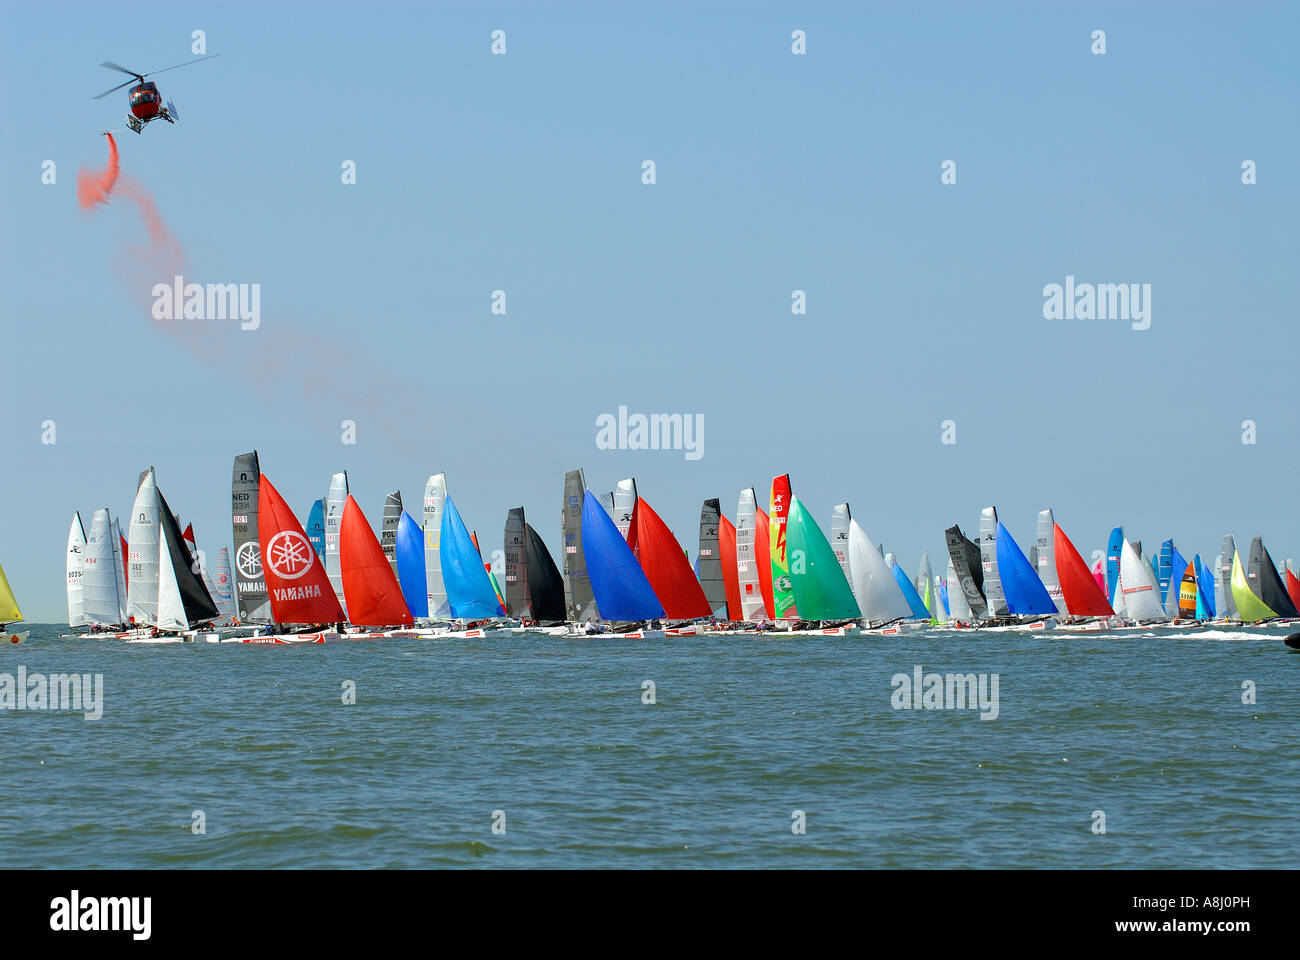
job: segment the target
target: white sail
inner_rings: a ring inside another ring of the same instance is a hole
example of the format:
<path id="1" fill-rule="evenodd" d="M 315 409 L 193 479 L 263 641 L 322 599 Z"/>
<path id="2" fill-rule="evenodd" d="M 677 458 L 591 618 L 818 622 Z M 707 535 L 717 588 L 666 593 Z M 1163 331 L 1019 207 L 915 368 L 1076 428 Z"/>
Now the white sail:
<path id="1" fill-rule="evenodd" d="M 1230 533 L 1223 538 L 1220 552 L 1214 565 L 1216 614 L 1219 619 L 1230 620 L 1240 620 L 1231 586 L 1231 578 L 1233 559 L 1237 552 L 1234 535 Z"/>
<path id="2" fill-rule="evenodd" d="M 219 548 L 215 573 L 212 584 L 214 601 L 217 605 L 219 612 L 223 618 L 237 619 L 237 612 L 234 599 L 234 588 L 228 547 Z"/>
<path id="3" fill-rule="evenodd" d="M 929 553 L 928 550 L 923 552 L 919 565 L 919 571 L 914 585 L 919 595 L 933 618 L 937 618 L 938 613 L 941 609 L 941 603 L 938 595 L 934 588 L 934 580 Z"/>
<path id="4" fill-rule="evenodd" d="M 89 622 L 84 610 L 83 590 L 84 562 L 87 543 L 83 524 L 79 512 L 74 513 L 67 542 L 66 561 L 66 592 L 69 626 L 73 627 L 83 625 Z"/>
<path id="5" fill-rule="evenodd" d="M 864 620 L 871 624 L 880 624 L 911 616 L 911 607 L 892 572 L 892 568 L 855 519 L 850 518 L 848 537 L 849 565 L 851 576 L 850 582 Z"/>
<path id="6" fill-rule="evenodd" d="M 755 545 L 756 527 L 756 499 L 753 487 L 740 491 L 736 517 L 736 554 L 738 582 L 743 620 L 753 622 L 767 620 L 766 607 L 762 592 Z"/>
<path id="7" fill-rule="evenodd" d="M 996 543 L 996 535 L 998 520 L 995 506 L 982 509 L 980 523 L 980 539 L 979 543 L 983 570 L 983 591 L 988 605 L 989 617 L 1006 617 L 1011 615 L 1001 583 L 997 562 Z"/>
<path id="8" fill-rule="evenodd" d="M 128 617 L 138 626 L 155 625 L 157 621 L 159 594 L 159 557 L 160 535 L 157 490 L 154 470 L 151 466 L 141 477 L 133 507 L 129 526 L 128 545 L 129 578 L 128 587 Z"/>
<path id="9" fill-rule="evenodd" d="M 946 575 L 950 615 L 953 620 L 969 622 L 973 620 L 973 613 L 962 589 L 955 566 L 950 558 Z"/>
<path id="10" fill-rule="evenodd" d="M 440 557 L 440 537 L 443 508 L 447 495 L 446 474 L 440 473 L 429 477 L 426 484 L 423 508 L 425 545 L 426 588 L 429 616 L 431 620 L 450 619 L 450 608 L 443 579 Z"/>
<path id="11" fill-rule="evenodd" d="M 849 528 L 851 513 L 849 505 L 846 501 L 833 507 L 831 523 L 831 545 L 847 581 L 852 584 L 851 566 L 848 548 Z"/>
<path id="12" fill-rule="evenodd" d="M 171 551 L 160 543 L 158 573 L 158 594 L 155 624 L 159 629 L 181 631 L 188 630 L 190 626 L 187 618 L 171 556 Z"/>
<path id="13" fill-rule="evenodd" d="M 1037 520 L 1037 573 L 1053 602 L 1058 613 L 1067 613 L 1056 565 L 1054 552 L 1055 536 L 1055 522 L 1051 508 L 1039 512 Z"/>
<path id="14" fill-rule="evenodd" d="M 635 478 L 628 478 L 619 482 L 612 496 L 612 506 L 611 515 L 624 539 L 628 538 L 629 532 L 633 519 L 638 496 Z"/>
<path id="15" fill-rule="evenodd" d="M 325 569 L 331 585 L 346 613 L 341 574 L 339 534 L 342 516 L 349 492 L 347 473 L 343 471 L 332 475 L 326 505 L 326 512 L 324 521 L 325 535 Z"/>
<path id="16" fill-rule="evenodd" d="M 933 587 L 936 604 L 935 616 L 938 623 L 943 624 L 948 622 L 949 616 L 944 604 L 944 600 L 945 578 L 938 575 L 934 575 L 933 580 Z"/>
<path id="17" fill-rule="evenodd" d="M 1139 556 L 1133 544 L 1125 538 L 1122 548 L 1119 581 L 1119 590 L 1122 595 L 1127 617 L 1141 621 L 1156 621 L 1168 619 L 1160 602 L 1160 590 L 1158 582 L 1149 562 Z"/>
<path id="18" fill-rule="evenodd" d="M 123 546 L 125 539 L 121 528 L 120 519 L 114 519 L 112 525 L 112 534 L 113 566 L 118 586 L 118 597 L 120 608 L 116 623 L 127 624 L 128 593 L 126 574 L 126 562 L 123 552 Z"/>
<path id="19" fill-rule="evenodd" d="M 92 522 L 85 549 L 82 580 L 83 610 L 86 622 L 106 624 L 120 624 L 123 604 L 118 592 L 122 571 L 118 557 L 121 551 L 114 549 L 115 532 L 107 509 L 96 509 L 92 515 Z"/>

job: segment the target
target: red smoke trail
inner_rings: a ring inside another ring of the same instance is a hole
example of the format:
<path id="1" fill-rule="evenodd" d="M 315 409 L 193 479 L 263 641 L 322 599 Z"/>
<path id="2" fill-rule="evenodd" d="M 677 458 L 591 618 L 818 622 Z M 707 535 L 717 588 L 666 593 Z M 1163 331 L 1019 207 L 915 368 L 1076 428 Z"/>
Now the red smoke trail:
<path id="1" fill-rule="evenodd" d="M 107 168 L 102 171 L 90 172 L 83 168 L 77 172 L 77 195 L 80 206 L 86 210 L 97 204 L 106 204 L 118 180 L 120 171 L 118 148 L 112 133 L 105 133 L 109 146 L 109 159 Z"/>

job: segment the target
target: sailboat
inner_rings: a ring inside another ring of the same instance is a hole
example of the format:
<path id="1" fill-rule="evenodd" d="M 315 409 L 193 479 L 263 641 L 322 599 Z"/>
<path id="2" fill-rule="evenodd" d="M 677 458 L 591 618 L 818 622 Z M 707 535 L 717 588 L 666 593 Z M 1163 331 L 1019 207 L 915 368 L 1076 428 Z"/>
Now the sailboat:
<path id="1" fill-rule="evenodd" d="M 232 474 L 232 521 L 238 618 L 242 623 L 257 624 L 269 623 L 271 614 L 263 572 L 258 523 L 260 466 L 257 450 L 235 456 Z"/>
<path id="2" fill-rule="evenodd" d="M 1059 628 L 1070 630 L 1100 630 L 1106 628 L 1114 612 L 1102 589 L 1102 582 L 1088 568 L 1075 546 L 1052 516 L 1050 509 L 1040 513 L 1040 524 L 1044 512 L 1051 524 L 1048 577 L 1057 584 L 1060 595 L 1059 609 L 1066 621 L 1058 624 Z M 1042 563 L 1045 555 L 1040 534 L 1040 570 L 1044 570 Z"/>
<path id="3" fill-rule="evenodd" d="M 1005 526 L 998 518 L 996 508 L 991 506 L 981 511 L 981 527 L 980 552 L 984 576 L 983 588 L 992 621 L 988 629 L 1043 630 L 1055 624 L 1050 618 L 1057 613 L 1056 605 L 1033 567 Z"/>
<path id="4" fill-rule="evenodd" d="M 533 628 L 548 632 L 559 632 L 565 629 L 565 594 L 563 578 L 543 540 L 531 524 L 524 520 L 524 555 L 527 567 L 527 586 L 531 617 L 539 625 Z"/>
<path id="5" fill-rule="evenodd" d="M 107 508 L 93 511 L 91 526 L 84 550 L 81 580 L 83 621 L 90 624 L 92 635 L 123 630 L 126 622 L 126 598 L 122 589 L 124 576 L 117 545 L 117 534 Z"/>
<path id="6" fill-rule="evenodd" d="M 898 562 L 896 556 L 891 552 L 887 552 L 884 559 L 909 607 L 908 618 L 921 623 L 928 621 L 931 615 L 927 606 L 917 591 L 915 583 L 911 580 Z"/>
<path id="7" fill-rule="evenodd" d="M 449 619 L 467 622 L 455 628 L 437 632 L 438 636 L 476 639 L 488 636 L 507 636 L 507 631 L 495 631 L 477 621 L 493 621 L 504 615 L 497 592 L 484 565 L 479 551 L 452 498 L 447 494 L 441 508 L 441 527 L 439 539 L 440 570 L 446 592 Z"/>
<path id="8" fill-rule="evenodd" d="M 959 602 L 954 601 L 953 581 L 949 584 L 950 602 L 953 606 L 954 626 L 958 628 L 974 626 L 988 615 L 988 605 L 983 590 L 983 570 L 980 548 L 963 533 L 959 525 L 945 529 L 945 542 L 956 583 L 962 596 Z"/>
<path id="9" fill-rule="evenodd" d="M 208 572 L 205 555 L 199 552 L 192 525 L 187 523 L 182 535 L 190 555 L 191 565 L 194 570 L 202 580 L 218 611 L 218 617 L 224 619 L 229 616 L 230 620 L 227 626 L 235 624 L 237 618 L 223 610 L 216 586 Z"/>
<path id="10" fill-rule="evenodd" d="M 788 474 L 775 477 L 772 482 L 770 498 L 769 545 L 772 575 L 772 585 L 775 621 L 798 621 L 799 616 L 790 575 L 786 524 L 791 495 L 790 478 Z"/>
<path id="11" fill-rule="evenodd" d="M 774 605 L 768 515 L 757 505 L 755 488 L 749 487 L 740 492 L 737 510 L 736 531 L 736 558 L 738 591 L 741 608 L 740 620 L 750 623 L 766 624 L 774 620 Z"/>
<path id="12" fill-rule="evenodd" d="M 313 502 L 309 511 L 305 531 L 309 541 L 322 559 L 322 563 L 325 553 L 325 537 L 324 526 L 325 504 L 324 498 L 319 498 Z"/>
<path id="13" fill-rule="evenodd" d="M 395 538 L 395 557 L 399 584 L 408 610 L 417 621 L 428 619 L 428 599 L 423 530 L 410 514 L 403 509 L 399 518 Z"/>
<path id="14" fill-rule="evenodd" d="M 1168 619 L 1160 600 L 1159 584 L 1150 562 L 1139 556 L 1136 545 L 1125 537 L 1121 549 L 1119 574 L 1116 584 L 1116 595 L 1111 604 L 1116 614 L 1137 624 L 1164 622 Z"/>
<path id="15" fill-rule="evenodd" d="M 17 644 L 23 642 L 29 635 L 30 631 L 13 632 L 8 630 L 8 626 L 13 623 L 22 621 L 23 617 L 2 566 L 0 566 L 0 636 L 6 644 Z"/>
<path id="16" fill-rule="evenodd" d="M 66 590 L 69 627 L 76 627 L 90 622 L 84 612 L 83 587 L 83 577 L 85 565 L 85 555 L 87 542 L 83 524 L 78 510 L 74 515 L 68 537 L 66 557 Z"/>
<path id="17" fill-rule="evenodd" d="M 1068 614 L 1060 584 L 1055 555 L 1056 543 L 1056 525 L 1052 510 L 1048 508 L 1040 511 L 1037 518 L 1036 541 L 1031 562 L 1058 613 Z"/>
<path id="18" fill-rule="evenodd" d="M 789 557 L 789 578 L 795 606 L 805 627 L 800 631 L 825 636 L 845 636 L 849 631 L 857 633 L 857 622 L 862 615 L 848 579 L 833 548 L 805 506 L 789 490 L 786 476 L 785 546 Z"/>
<path id="19" fill-rule="evenodd" d="M 599 619 L 599 614 L 589 576 L 583 544 L 583 530 L 586 489 L 585 477 L 581 469 L 566 472 L 563 494 L 561 524 L 563 552 L 562 561 L 562 573 L 565 592 L 566 620 L 577 623 Z"/>
<path id="20" fill-rule="evenodd" d="M 449 620 L 451 616 L 442 570 L 441 553 L 442 516 L 447 493 L 446 478 L 444 472 L 429 476 L 426 483 L 423 507 L 423 519 L 428 619 L 435 622 Z"/>
<path id="21" fill-rule="evenodd" d="M 1197 593 L 1196 619 L 1202 621 L 1215 619 L 1217 615 L 1216 606 L 1216 579 L 1212 570 L 1203 563 L 1199 552 L 1194 558 Z"/>
<path id="22" fill-rule="evenodd" d="M 638 497 L 634 511 L 635 522 L 629 527 L 628 542 L 662 608 L 666 619 L 679 622 L 665 628 L 667 635 L 692 635 L 696 630 L 685 626 L 683 622 L 700 620 L 712 616 L 713 611 L 682 547 L 668 527 L 645 499 Z"/>
<path id="23" fill-rule="evenodd" d="M 506 615 L 520 620 L 521 624 L 532 619 L 528 587 L 526 546 L 525 541 L 525 512 L 523 506 L 509 509 L 505 525 L 503 543 Z"/>
<path id="24" fill-rule="evenodd" d="M 1247 582 L 1254 594 L 1279 618 L 1288 620 L 1300 617 L 1300 612 L 1292 601 L 1275 565 L 1263 543 L 1262 538 L 1257 536 L 1251 542 L 1247 571 Z"/>
<path id="25" fill-rule="evenodd" d="M 711 615 L 714 619 L 729 620 L 727 597 L 727 586 L 724 575 L 726 568 L 722 559 L 721 542 L 722 515 L 719 498 L 704 499 L 701 509 L 698 536 L 698 571 L 699 583 L 704 593 Z M 731 570 L 734 577 L 734 562 Z"/>
<path id="26" fill-rule="evenodd" d="M 939 620 L 942 612 L 928 550 L 923 552 L 918 568 L 917 578 L 915 584 L 916 592 L 929 613 L 931 623 L 936 624 Z"/>
<path id="27" fill-rule="evenodd" d="M 234 584 L 228 547 L 219 547 L 215 575 L 212 580 L 212 586 L 215 590 L 213 597 L 222 618 L 235 623 L 238 619 L 238 612 L 235 600 Z"/>
<path id="28" fill-rule="evenodd" d="M 398 574 L 396 559 L 396 545 L 397 529 L 403 509 L 403 504 L 400 490 L 387 494 L 381 517 L 381 533 L 380 538 L 381 548 L 385 556 L 389 561 L 394 577 L 397 578 Z"/>
<path id="29" fill-rule="evenodd" d="M 838 522 L 844 524 L 846 550 L 843 568 L 859 608 L 864 629 L 870 632 L 890 635 L 902 632 L 901 621 L 910 616 L 913 610 L 884 557 L 852 514 L 848 502 L 838 505 L 833 515 L 833 530 L 837 529 Z"/>
<path id="30" fill-rule="evenodd" d="M 340 574 L 348 618 L 353 624 L 384 629 L 394 626 L 410 627 L 414 621 L 402 598 L 401 591 L 391 566 L 362 511 L 350 493 L 345 501 L 338 533 Z"/>
<path id="31" fill-rule="evenodd" d="M 614 635 L 631 639 L 663 637 L 665 632 L 657 628 L 651 629 L 642 625 L 663 619 L 665 611 L 635 555 L 610 516 L 590 490 L 584 490 L 580 528 L 580 536 L 587 577 L 600 618 L 613 626 Z"/>
<path id="32" fill-rule="evenodd" d="M 1230 532 L 1222 539 L 1220 551 L 1216 558 L 1214 570 L 1216 620 L 1224 622 L 1242 622 L 1236 607 L 1231 586 L 1233 559 L 1236 554 L 1235 537 Z"/>
<path id="33" fill-rule="evenodd" d="M 325 530 L 325 569 L 335 595 L 347 615 L 346 597 L 343 586 L 341 566 L 341 546 L 340 541 L 342 517 L 350 493 L 346 470 L 332 475 L 327 496 L 324 522 Z"/>

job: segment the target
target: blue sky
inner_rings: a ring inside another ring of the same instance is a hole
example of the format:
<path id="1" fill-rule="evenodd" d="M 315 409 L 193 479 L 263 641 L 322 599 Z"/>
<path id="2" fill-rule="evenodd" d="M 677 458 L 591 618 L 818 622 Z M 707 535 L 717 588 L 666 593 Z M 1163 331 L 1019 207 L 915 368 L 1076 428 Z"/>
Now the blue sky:
<path id="1" fill-rule="evenodd" d="M 1222 533 L 1263 534 L 1276 560 L 1299 554 L 1295 296 L 1300 15 L 1288 4 L 720 4 L 221 5 L 151 8 L 145 17 L 115 6 L 25 4 L 9 11 L 3 40 L 5 138 L 0 150 L 7 397 L 0 559 L 30 620 L 63 616 L 63 546 L 73 510 L 128 510 L 139 470 L 155 464 L 162 489 L 210 554 L 230 540 L 229 477 L 233 455 L 257 447 L 265 471 L 303 515 L 339 468 L 374 525 L 386 492 L 399 487 L 415 513 L 427 474 L 444 469 L 464 519 L 495 547 L 509 507 L 521 504 L 556 554 L 563 471 L 581 465 L 598 493 L 628 474 L 692 553 L 700 500 L 717 495 L 731 516 L 739 489 L 784 472 L 823 526 L 839 500 L 913 573 L 922 549 L 941 557 L 945 525 L 977 530 L 979 509 L 990 502 L 1026 548 L 1037 510 L 1047 505 L 1086 557 L 1116 522 L 1147 544 L 1173 535 L 1183 554 L 1215 554 Z M 221 58 L 157 78 L 184 121 L 119 135 L 123 174 L 145 184 L 184 251 L 187 280 L 261 284 L 262 329 L 206 320 L 183 338 L 164 334 L 123 278 L 143 229 L 125 200 L 86 215 L 75 203 L 76 169 L 105 163 L 104 128 L 125 116 L 126 94 L 90 99 L 116 82 L 102 59 L 148 70 L 188 59 L 194 28 Z M 1042 288 L 1070 274 L 1082 282 L 1152 284 L 1152 327 L 1139 332 L 1122 320 L 1044 320 Z M 623 404 L 632 411 L 703 414 L 705 453 L 597 450 L 595 418 Z M 807 55 L 791 55 L 792 30 L 807 31 Z M 341 420 L 357 421 L 357 444 L 341 444 Z M 489 53 L 494 29 L 506 30 L 507 55 Z M 507 291 L 507 315 L 489 312 L 494 289 Z M 807 291 L 807 315 L 791 315 L 794 289 Z M 940 184 L 942 161 L 957 162 L 957 184 Z M 956 420 L 957 444 L 940 444 L 943 420 Z M 1092 30 L 1106 31 L 1107 54 L 1090 53 Z M 357 184 L 340 184 L 342 161 L 356 161 Z M 41 184 L 42 161 L 57 162 L 57 184 Z M 1257 185 L 1240 183 L 1245 159 L 1257 163 Z M 45 419 L 58 425 L 55 445 L 40 443 Z M 1256 421 L 1257 443 L 1241 443 L 1244 419 Z M 657 183 L 640 182 L 645 159 L 656 162 Z"/>

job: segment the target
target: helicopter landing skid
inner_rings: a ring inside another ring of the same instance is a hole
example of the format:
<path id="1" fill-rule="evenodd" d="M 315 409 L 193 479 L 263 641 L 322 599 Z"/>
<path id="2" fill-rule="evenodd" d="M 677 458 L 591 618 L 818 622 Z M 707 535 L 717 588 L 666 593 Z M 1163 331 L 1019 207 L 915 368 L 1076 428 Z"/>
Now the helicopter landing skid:
<path id="1" fill-rule="evenodd" d="M 126 122 L 127 127 L 138 134 L 142 133 L 144 127 L 144 123 L 132 115 L 128 115 Z"/>

